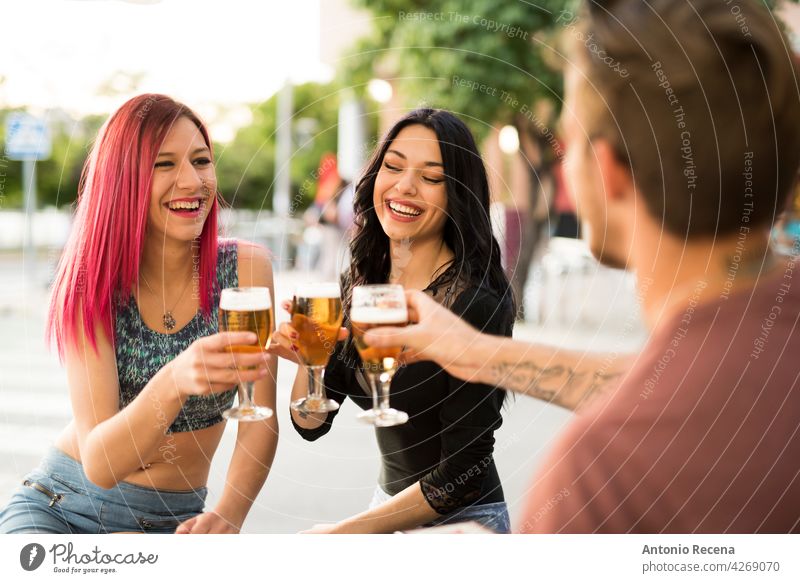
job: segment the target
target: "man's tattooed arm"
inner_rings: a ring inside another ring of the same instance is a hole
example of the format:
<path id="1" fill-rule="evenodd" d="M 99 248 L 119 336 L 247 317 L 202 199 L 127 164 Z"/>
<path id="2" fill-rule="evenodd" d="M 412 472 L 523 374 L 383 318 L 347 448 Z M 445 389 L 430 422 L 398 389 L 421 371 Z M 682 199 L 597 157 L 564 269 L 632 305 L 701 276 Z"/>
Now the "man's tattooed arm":
<path id="1" fill-rule="evenodd" d="M 504 342 L 503 350 L 496 351 L 487 364 L 488 373 L 484 373 L 487 381 L 513 391 L 521 393 L 573 410 L 584 407 L 597 398 L 613 390 L 630 365 L 632 357 L 628 355 L 606 354 L 588 354 L 580 352 L 509 340 Z"/>

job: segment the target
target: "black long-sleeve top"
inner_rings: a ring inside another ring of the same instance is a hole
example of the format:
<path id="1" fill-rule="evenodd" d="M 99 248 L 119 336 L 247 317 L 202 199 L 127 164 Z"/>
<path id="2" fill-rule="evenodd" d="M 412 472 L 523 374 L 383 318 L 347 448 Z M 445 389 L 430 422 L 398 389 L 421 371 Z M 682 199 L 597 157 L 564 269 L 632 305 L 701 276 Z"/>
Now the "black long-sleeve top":
<path id="1" fill-rule="evenodd" d="M 391 406 L 409 414 L 409 421 L 403 425 L 375 429 L 383 463 L 379 484 L 391 496 L 419 481 L 427 502 L 441 515 L 465 506 L 504 501 L 503 492 L 493 458 L 494 432 L 502 424 L 501 409 L 506 392 L 493 386 L 464 382 L 449 375 L 433 362 L 421 362 L 399 368 L 391 384 Z M 459 294 L 450 309 L 474 327 L 489 334 L 511 336 L 514 317 L 509 301 L 484 288 L 470 287 Z M 338 344 L 325 372 L 325 385 L 328 396 L 341 404 L 348 397 L 364 410 L 372 407 L 371 393 L 360 371 L 361 362 L 349 340 Z M 320 427 L 309 430 L 292 423 L 303 438 L 312 441 L 328 433 L 336 416 L 334 411 Z M 442 331 L 441 342 L 447 342 L 447 331 Z"/>

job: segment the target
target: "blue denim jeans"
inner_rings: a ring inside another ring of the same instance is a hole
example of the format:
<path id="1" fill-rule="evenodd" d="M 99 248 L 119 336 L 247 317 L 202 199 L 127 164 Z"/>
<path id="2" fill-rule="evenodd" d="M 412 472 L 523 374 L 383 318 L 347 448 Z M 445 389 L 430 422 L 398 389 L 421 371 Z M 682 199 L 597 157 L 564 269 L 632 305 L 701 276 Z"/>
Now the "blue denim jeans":
<path id="1" fill-rule="evenodd" d="M 474 521 L 498 534 L 510 534 L 510 520 L 506 502 L 497 502 L 467 506 L 442 516 L 423 526 L 429 527 L 447 524 L 454 524 L 462 522 Z M 369 507 L 373 508 L 391 499 L 390 495 L 377 486 Z"/>
<path id="2" fill-rule="evenodd" d="M 158 490 L 123 482 L 110 489 L 103 489 L 90 482 L 83 471 L 82 464 L 55 448 L 51 448 L 38 468 L 26 475 L 21 486 L 16 490 L 8 504 L 0 513 L 0 533 L 94 534 L 120 532 L 173 533 L 179 524 L 203 511 L 207 491 L 205 487 L 197 490 L 183 491 Z"/>

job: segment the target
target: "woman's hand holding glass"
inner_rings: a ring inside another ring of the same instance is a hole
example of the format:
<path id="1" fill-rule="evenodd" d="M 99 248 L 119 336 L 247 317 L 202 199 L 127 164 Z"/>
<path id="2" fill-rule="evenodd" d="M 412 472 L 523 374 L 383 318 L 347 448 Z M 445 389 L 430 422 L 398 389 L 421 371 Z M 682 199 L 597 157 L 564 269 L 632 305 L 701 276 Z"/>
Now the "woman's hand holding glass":
<path id="1" fill-rule="evenodd" d="M 264 352 L 229 352 L 230 346 L 255 345 L 257 341 L 256 334 L 249 332 L 222 332 L 196 340 L 169 364 L 171 374 L 177 389 L 182 397 L 203 396 L 227 391 L 237 384 L 245 382 L 255 382 L 266 377 L 268 373 Z"/>
<path id="2" fill-rule="evenodd" d="M 343 314 L 340 290 L 338 283 L 314 283 L 298 286 L 290 307 L 291 321 L 294 337 L 292 342 L 300 361 L 308 372 L 309 387 L 307 395 L 292 402 L 291 408 L 303 414 L 314 413 L 327 413 L 339 409 L 339 403 L 326 397 L 324 385 L 324 371 L 333 352 L 337 341 L 343 318 Z"/>
<path id="3" fill-rule="evenodd" d="M 341 327 L 342 315 L 341 304 L 337 285 L 334 293 L 325 289 L 317 289 L 320 293 L 315 295 L 314 290 L 319 284 L 308 289 L 306 294 L 298 294 L 290 301 L 283 302 L 281 307 L 291 315 L 291 321 L 282 323 L 273 337 L 270 352 L 291 361 L 308 370 L 308 391 L 306 396 L 292 402 L 292 408 L 302 414 L 317 413 L 325 413 L 337 410 L 340 406 L 336 401 L 326 398 L 323 381 L 325 368 L 337 342 L 346 339 L 348 334 L 346 329 Z"/>
<path id="4" fill-rule="evenodd" d="M 278 326 L 277 331 L 273 334 L 270 345 L 267 351 L 269 354 L 273 354 L 299 365 L 303 365 L 299 352 L 299 346 L 297 343 L 299 339 L 299 334 L 290 322 L 283 322 Z M 341 341 L 346 340 L 349 334 L 346 328 L 340 326 L 337 341 Z M 284 300 L 281 304 L 282 309 L 291 315 L 292 300 Z"/>
<path id="5" fill-rule="evenodd" d="M 277 330 L 273 334 L 268 351 L 270 353 L 298 365 L 302 364 L 299 357 L 298 348 L 295 342 L 299 337 L 299 335 L 289 322 L 284 322 L 278 325 Z M 290 312 L 292 300 L 284 300 L 281 304 L 282 309 L 287 312 Z"/>
<path id="6" fill-rule="evenodd" d="M 219 312 L 219 330 L 231 332 L 252 332 L 259 338 L 256 344 L 229 345 L 226 349 L 232 353 L 257 354 L 261 355 L 265 353 L 273 332 L 274 320 L 270 290 L 265 287 L 239 287 L 222 289 L 220 297 Z M 237 406 L 223 412 L 222 417 L 241 421 L 259 421 L 271 417 L 273 413 L 272 408 L 256 405 L 254 401 L 254 382 L 243 378 L 240 382 L 239 401 Z"/>

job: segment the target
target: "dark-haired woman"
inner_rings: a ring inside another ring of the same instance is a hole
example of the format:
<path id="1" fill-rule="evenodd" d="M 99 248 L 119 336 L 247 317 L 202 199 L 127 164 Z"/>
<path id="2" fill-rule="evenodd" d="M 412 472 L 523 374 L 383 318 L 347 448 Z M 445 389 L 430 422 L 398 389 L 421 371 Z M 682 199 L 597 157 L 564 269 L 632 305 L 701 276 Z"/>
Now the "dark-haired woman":
<path id="1" fill-rule="evenodd" d="M 420 109 L 405 116 L 389 131 L 368 166 L 355 192 L 356 231 L 351 244 L 351 265 L 342 282 L 346 322 L 353 285 L 390 283 L 423 290 L 474 326 L 492 334 L 510 336 L 515 312 L 509 286 L 501 267 L 499 247 L 492 234 L 489 216 L 489 194 L 485 169 L 470 131 L 455 115 L 442 110 Z M 490 385 L 470 385 L 452 377 L 435 364 L 426 361 L 399 369 L 391 384 L 392 406 L 410 414 L 407 424 L 375 429 L 383 460 L 378 489 L 369 510 L 333 525 L 316 525 L 309 533 L 380 533 L 428 525 L 474 520 L 497 532 L 509 531 L 508 513 L 493 456 L 494 432 L 500 425 L 504 392 Z M 327 396 L 341 403 L 348 397 L 365 410 L 373 405 L 360 370 L 360 360 L 350 341 L 338 344 L 325 373 Z M 307 440 L 316 440 L 328 432 L 337 413 L 303 414 L 291 411 L 294 428 Z M 276 352 L 291 359 L 294 330 L 285 323 L 276 337 L 282 347 Z M 307 375 L 300 371 L 293 387 L 293 399 L 307 395 Z"/>

